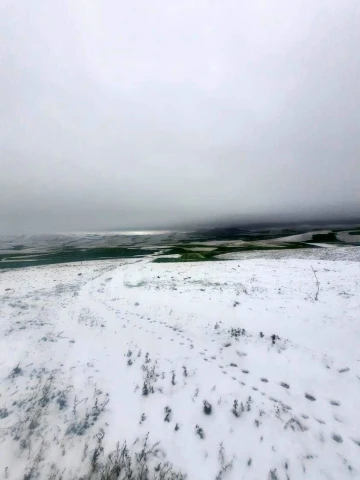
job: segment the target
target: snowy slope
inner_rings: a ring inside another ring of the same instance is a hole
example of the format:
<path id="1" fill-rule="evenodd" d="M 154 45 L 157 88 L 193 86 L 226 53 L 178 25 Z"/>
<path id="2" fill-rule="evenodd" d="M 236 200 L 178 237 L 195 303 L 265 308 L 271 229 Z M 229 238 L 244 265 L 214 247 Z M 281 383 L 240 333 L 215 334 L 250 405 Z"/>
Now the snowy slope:
<path id="1" fill-rule="evenodd" d="M 303 233 L 277 238 L 272 241 L 276 242 L 307 242 L 312 240 L 313 236 L 314 235 L 331 233 L 331 230 L 316 230 L 314 231 L 310 231 Z"/>
<path id="2" fill-rule="evenodd" d="M 322 248 L 313 249 L 311 248 L 286 249 L 278 251 L 273 250 L 265 252 L 261 251 L 249 251 L 228 253 L 219 255 L 216 257 L 223 260 L 231 260 L 260 259 L 265 257 L 268 259 L 299 259 L 316 261 L 319 260 L 339 260 L 360 262 L 360 248 L 356 246 L 337 247 L 333 246 L 330 247 L 326 244 L 322 244 Z"/>
<path id="3" fill-rule="evenodd" d="M 114 459 L 117 441 L 121 447 L 126 441 L 134 461 L 133 477 L 123 471 L 120 478 L 146 478 L 137 471 L 146 461 L 151 472 L 148 478 L 187 478 L 191 480 L 228 479 L 360 479 L 360 263 L 346 261 L 260 258 L 208 263 L 151 264 L 149 260 L 107 261 L 2 271 L 0 277 L 0 478 L 19 479 L 117 478 L 103 474 Z M 316 302 L 316 280 L 311 267 L 315 270 L 321 286 Z M 147 446 L 147 456 L 139 456 L 148 432 Z"/>

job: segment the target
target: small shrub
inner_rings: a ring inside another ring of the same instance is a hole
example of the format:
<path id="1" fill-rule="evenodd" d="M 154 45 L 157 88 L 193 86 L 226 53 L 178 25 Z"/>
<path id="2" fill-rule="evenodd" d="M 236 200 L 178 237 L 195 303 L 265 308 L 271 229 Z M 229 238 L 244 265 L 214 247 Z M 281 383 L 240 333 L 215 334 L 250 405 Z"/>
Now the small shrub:
<path id="1" fill-rule="evenodd" d="M 204 400 L 203 404 L 204 404 L 203 410 L 206 415 L 210 415 L 212 411 L 212 407 L 210 403 L 208 401 Z"/>
<path id="2" fill-rule="evenodd" d="M 228 469 L 232 468 L 233 461 L 226 463 L 225 460 L 225 454 L 223 444 L 224 443 L 220 443 L 219 452 L 218 456 L 220 464 L 220 470 L 215 479 L 216 480 L 222 480 L 225 474 Z"/>
<path id="3" fill-rule="evenodd" d="M 239 418 L 244 411 L 244 407 L 242 403 L 241 403 L 239 407 L 239 405 L 237 400 L 235 399 L 234 401 L 232 410 L 231 410 L 235 417 Z"/>
<path id="4" fill-rule="evenodd" d="M 204 432 L 202 428 L 197 425 L 195 426 L 196 434 L 202 439 L 204 439 Z"/>
<path id="5" fill-rule="evenodd" d="M 166 422 L 170 422 L 171 415 L 172 411 L 170 407 L 168 406 L 166 406 L 165 409 L 165 416 L 164 421 Z"/>
<path id="6" fill-rule="evenodd" d="M 231 328 L 229 331 L 231 337 L 236 339 L 240 337 L 241 336 L 245 336 L 246 334 L 246 330 L 242 328 Z"/>
<path id="7" fill-rule="evenodd" d="M 56 400 L 60 409 L 61 410 L 65 409 L 69 406 L 68 405 L 66 394 L 64 391 L 60 391 Z"/>
<path id="8" fill-rule="evenodd" d="M 10 412 L 5 408 L 1 408 L 0 411 L 0 419 L 3 419 L 9 416 Z"/>
<path id="9" fill-rule="evenodd" d="M 270 470 L 269 474 L 270 480 L 279 480 L 277 475 L 276 472 L 278 470 L 274 469 L 272 470 Z"/>
<path id="10" fill-rule="evenodd" d="M 103 454 L 104 450 L 104 449 L 102 445 L 102 441 L 105 435 L 105 431 L 101 430 L 100 431 L 96 436 L 97 440 L 97 444 L 93 452 L 92 459 L 91 457 L 91 462 L 92 472 L 93 472 L 97 471 L 98 467 L 98 463 L 99 457 Z"/>
<path id="11" fill-rule="evenodd" d="M 75 397 L 75 401 L 73 411 L 74 415 L 74 419 L 67 429 L 66 431 L 66 435 L 73 434 L 80 436 L 84 435 L 90 427 L 94 425 L 102 414 L 104 412 L 105 408 L 109 401 L 108 394 L 106 394 L 105 399 L 100 404 L 97 396 L 96 395 L 93 407 L 89 410 L 87 410 L 82 418 L 78 418 L 76 411 L 76 408 L 79 403 Z"/>
<path id="12" fill-rule="evenodd" d="M 12 371 L 10 375 L 10 378 L 14 378 L 20 375 L 22 375 L 22 372 L 23 374 L 21 367 L 20 369 L 19 363 Z"/>

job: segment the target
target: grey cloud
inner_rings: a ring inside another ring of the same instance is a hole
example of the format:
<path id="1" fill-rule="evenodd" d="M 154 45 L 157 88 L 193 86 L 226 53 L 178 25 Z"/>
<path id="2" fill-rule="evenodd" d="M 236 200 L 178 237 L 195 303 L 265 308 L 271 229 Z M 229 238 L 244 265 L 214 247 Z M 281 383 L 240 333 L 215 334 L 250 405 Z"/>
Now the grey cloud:
<path id="1" fill-rule="evenodd" d="M 360 183 L 360 5 L 353 1 L 259 1 L 250 2 L 205 0 L 175 1 L 155 0 L 151 2 L 114 0 L 77 2 L 55 0 L 51 2 L 14 2 L 2 7 L 0 167 L 0 230 L 4 232 L 38 230 L 63 230 L 174 225 L 184 223 L 236 219 L 240 221 L 354 216 L 359 213 Z"/>

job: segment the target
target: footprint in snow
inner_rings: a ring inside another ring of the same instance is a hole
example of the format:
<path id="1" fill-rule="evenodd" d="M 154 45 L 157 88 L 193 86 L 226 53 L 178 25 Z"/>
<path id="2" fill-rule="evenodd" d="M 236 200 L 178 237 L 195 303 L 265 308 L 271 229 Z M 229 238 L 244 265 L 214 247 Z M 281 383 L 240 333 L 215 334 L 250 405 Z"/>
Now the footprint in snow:
<path id="1" fill-rule="evenodd" d="M 236 351 L 237 354 L 241 357 L 247 356 L 247 353 L 239 351 Z"/>
<path id="2" fill-rule="evenodd" d="M 288 384 L 283 382 L 281 382 L 280 385 L 281 386 L 286 389 L 289 389 L 290 388 Z"/>
<path id="3" fill-rule="evenodd" d="M 305 393 L 305 398 L 311 401 L 316 401 L 316 398 L 313 396 L 307 393 Z"/>
<path id="4" fill-rule="evenodd" d="M 330 400 L 330 404 L 334 406 L 339 406 L 342 404 L 338 401 L 334 400 Z"/>
<path id="5" fill-rule="evenodd" d="M 261 381 L 265 383 L 268 383 L 268 379 L 264 378 L 261 378 Z"/>
<path id="6" fill-rule="evenodd" d="M 337 434 L 333 433 L 331 436 L 334 441 L 338 443 L 343 443 L 343 440 L 341 436 Z"/>
<path id="7" fill-rule="evenodd" d="M 269 397 L 268 397 L 270 401 L 272 401 L 276 403 L 279 403 L 279 400 L 271 396 Z"/>

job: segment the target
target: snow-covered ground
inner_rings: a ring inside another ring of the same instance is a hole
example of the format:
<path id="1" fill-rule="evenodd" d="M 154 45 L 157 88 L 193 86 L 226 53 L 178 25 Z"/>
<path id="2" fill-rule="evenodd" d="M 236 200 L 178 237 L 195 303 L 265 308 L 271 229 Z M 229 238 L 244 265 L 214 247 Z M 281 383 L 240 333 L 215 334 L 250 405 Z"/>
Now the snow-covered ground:
<path id="1" fill-rule="evenodd" d="M 328 244 L 322 244 L 321 247 L 316 249 L 312 248 L 284 249 L 285 250 L 273 250 L 265 252 L 257 250 L 252 251 L 236 252 L 218 255 L 217 258 L 225 260 L 244 260 L 265 258 L 270 259 L 296 259 L 311 260 L 315 261 L 320 260 L 328 260 L 335 261 L 339 260 L 360 262 L 360 248 L 357 246 L 335 247 L 336 246 L 329 247 Z"/>
<path id="2" fill-rule="evenodd" d="M 350 261 L 308 259 L 274 258 L 261 251 L 261 257 L 221 262 L 154 264 L 149 260 L 105 261 L 37 267 L 0 272 L 0 479 L 113 479 L 122 467 L 119 478 L 150 479 L 230 480 L 335 479 L 360 478 L 360 263 Z M 317 301 L 316 276 L 320 284 Z"/>

